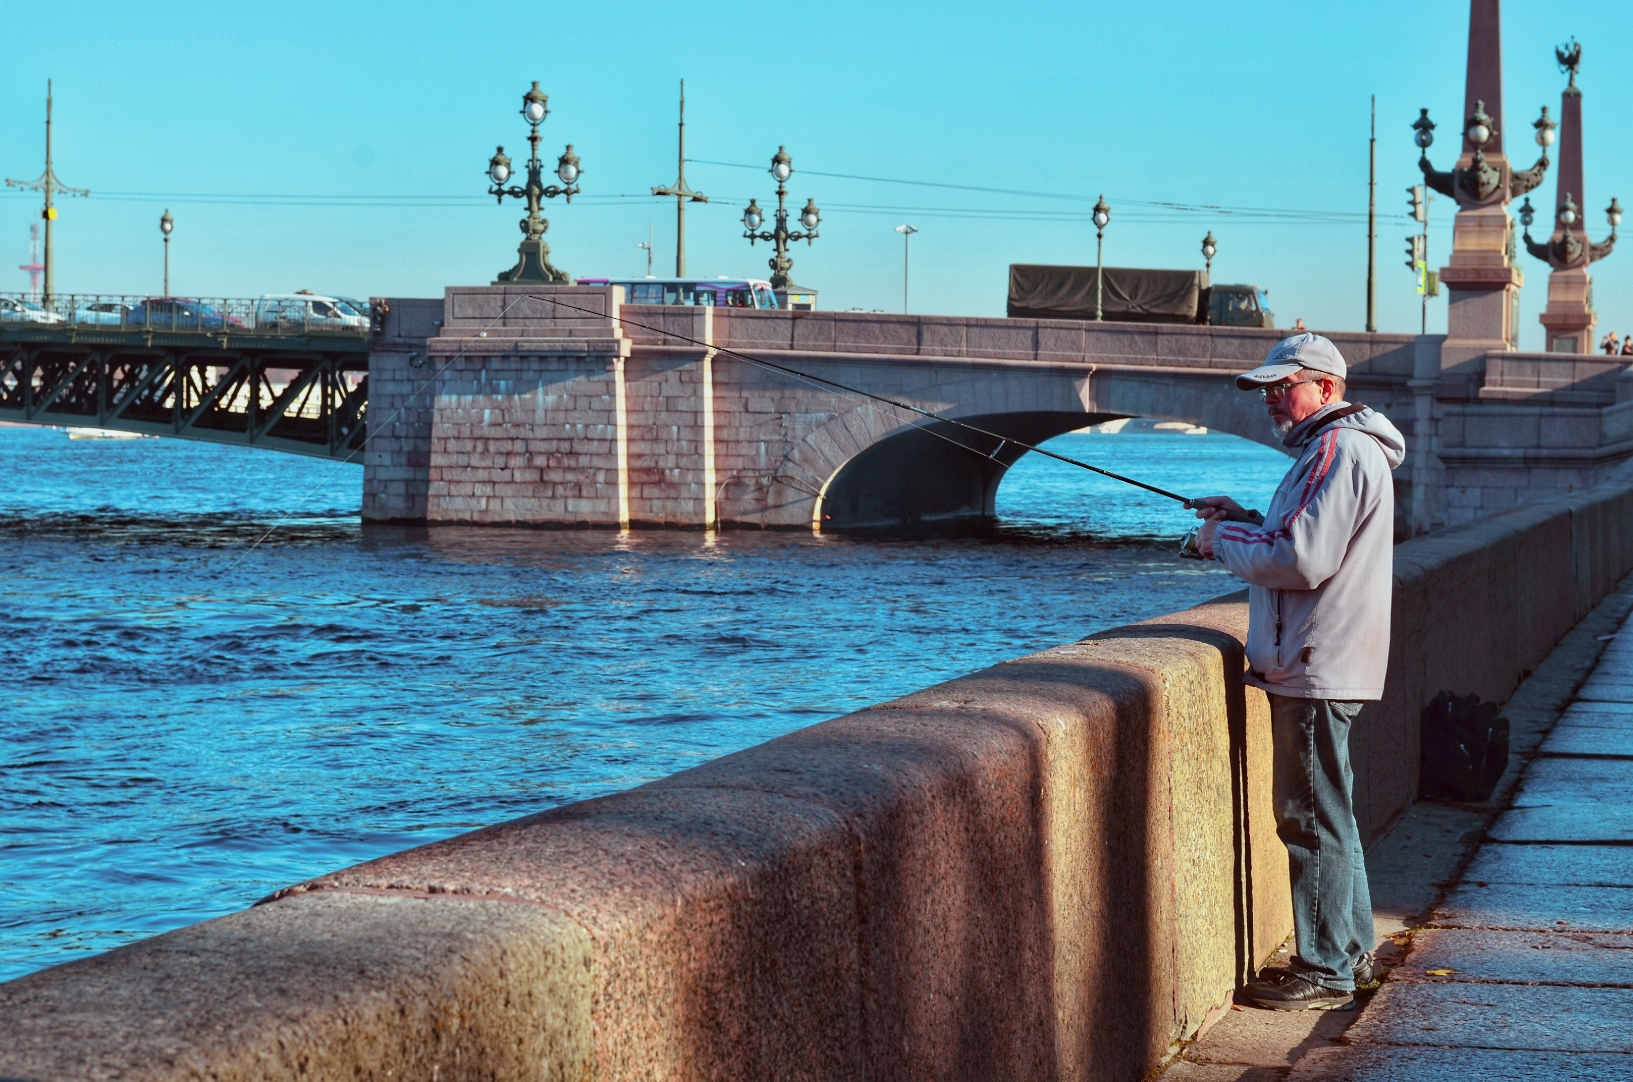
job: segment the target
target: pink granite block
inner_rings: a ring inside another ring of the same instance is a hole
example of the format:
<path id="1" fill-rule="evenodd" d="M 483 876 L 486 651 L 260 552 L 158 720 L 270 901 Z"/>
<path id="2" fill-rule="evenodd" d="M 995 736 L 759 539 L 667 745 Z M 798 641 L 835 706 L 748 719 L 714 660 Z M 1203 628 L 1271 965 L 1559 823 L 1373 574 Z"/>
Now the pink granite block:
<path id="1" fill-rule="evenodd" d="M 816 312 L 789 312 L 793 322 L 791 340 L 792 348 L 798 350 L 836 350 L 838 313 Z"/>
<path id="2" fill-rule="evenodd" d="M 967 342 L 966 355 L 1019 359 L 1031 359 L 1036 357 L 1037 349 L 1038 321 L 1026 320 L 971 320 L 966 329 Z"/>
<path id="3" fill-rule="evenodd" d="M 1103 324 L 1085 327 L 1085 358 L 1091 362 L 1147 364 L 1159 363 L 1158 332 L 1154 326 L 1130 324 Z"/>
<path id="4" fill-rule="evenodd" d="M 1037 325 L 1037 355 L 1041 359 L 1081 361 L 1084 357 L 1086 340 L 1084 327 L 1080 323 L 1063 321 L 1043 320 Z"/>
<path id="5" fill-rule="evenodd" d="M 312 883 L 306 890 L 379 890 L 438 896 L 494 897 L 537 901 L 572 918 L 588 930 L 593 947 L 596 1063 L 599 1077 L 860 1078 L 863 1035 L 852 839 L 841 814 L 773 794 L 671 787 L 660 792 L 649 788 L 570 806 L 377 861 Z"/>
<path id="6" fill-rule="evenodd" d="M 864 352 L 894 354 L 912 354 L 919 350 L 919 321 L 913 317 L 878 314 L 866 314 L 845 313 L 846 318 L 834 320 L 835 349 L 842 352 Z"/>

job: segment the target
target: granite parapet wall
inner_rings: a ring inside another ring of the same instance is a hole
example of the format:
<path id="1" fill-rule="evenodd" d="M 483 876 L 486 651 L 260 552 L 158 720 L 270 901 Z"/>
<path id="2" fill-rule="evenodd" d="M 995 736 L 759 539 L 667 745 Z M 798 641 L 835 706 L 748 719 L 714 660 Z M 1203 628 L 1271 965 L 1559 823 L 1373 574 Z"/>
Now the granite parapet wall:
<path id="1" fill-rule="evenodd" d="M 777 739 L 639 788 L 510 822 L 308 881 L 255 908 L 0 985 L 0 1076 L 9 1078 L 870 1079 L 1140 1079 L 1177 1039 L 1193 1036 L 1289 929 L 1285 858 L 1270 815 L 1268 710 L 1264 696 L 1240 684 L 1246 605 L 1239 595 L 1032 655 Z M 1633 564 L 1633 490 L 1624 483 L 1406 543 L 1397 549 L 1394 648 L 1388 698 L 1365 712 L 1357 754 L 1365 831 L 1375 834 L 1415 793 L 1418 711 L 1442 687 L 1501 699 Z"/>

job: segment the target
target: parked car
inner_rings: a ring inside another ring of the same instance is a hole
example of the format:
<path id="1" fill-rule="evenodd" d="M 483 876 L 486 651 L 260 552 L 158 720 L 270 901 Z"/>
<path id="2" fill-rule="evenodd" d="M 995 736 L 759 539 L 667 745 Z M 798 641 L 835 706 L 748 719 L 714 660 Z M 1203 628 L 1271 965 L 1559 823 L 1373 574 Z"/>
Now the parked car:
<path id="1" fill-rule="evenodd" d="M 127 326 L 142 327 L 152 330 L 191 329 L 216 330 L 243 326 L 242 321 L 236 317 L 224 314 L 212 307 L 191 298 L 148 298 L 130 310 L 125 321 Z"/>
<path id="2" fill-rule="evenodd" d="M 97 301 L 83 304 L 74 309 L 72 318 L 74 323 L 84 325 L 123 325 L 127 320 L 127 315 L 135 308 L 131 304 L 115 301 Z"/>
<path id="3" fill-rule="evenodd" d="M 63 317 L 47 310 L 30 301 L 8 297 L 0 297 L 0 322 L 11 323 L 28 323 L 51 324 L 63 322 Z"/>
<path id="4" fill-rule="evenodd" d="M 256 327 L 269 330 L 331 330 L 341 328 L 367 329 L 369 325 L 368 309 L 344 298 L 318 295 L 304 290 L 289 294 L 264 294 L 256 304 Z"/>

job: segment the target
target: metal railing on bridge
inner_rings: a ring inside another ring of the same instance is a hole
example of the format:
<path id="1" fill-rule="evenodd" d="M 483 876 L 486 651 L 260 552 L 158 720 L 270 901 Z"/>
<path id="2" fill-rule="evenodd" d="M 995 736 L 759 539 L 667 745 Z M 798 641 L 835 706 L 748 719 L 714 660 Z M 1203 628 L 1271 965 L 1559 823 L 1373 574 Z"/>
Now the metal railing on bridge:
<path id="1" fill-rule="evenodd" d="M 268 448 L 315 456 L 356 460 L 364 447 L 368 393 L 369 307 L 340 299 L 297 295 L 248 299 L 168 298 L 57 294 L 49 305 L 21 294 L 0 294 L 0 421 L 103 428 Z"/>
<path id="2" fill-rule="evenodd" d="M 212 336 L 335 336 L 363 338 L 370 332 L 370 307 L 365 301 L 308 294 L 265 295 L 258 298 L 213 298 L 94 294 L 55 294 L 49 298 L 27 293 L 0 293 L 0 331 L 90 331 L 202 334 Z"/>

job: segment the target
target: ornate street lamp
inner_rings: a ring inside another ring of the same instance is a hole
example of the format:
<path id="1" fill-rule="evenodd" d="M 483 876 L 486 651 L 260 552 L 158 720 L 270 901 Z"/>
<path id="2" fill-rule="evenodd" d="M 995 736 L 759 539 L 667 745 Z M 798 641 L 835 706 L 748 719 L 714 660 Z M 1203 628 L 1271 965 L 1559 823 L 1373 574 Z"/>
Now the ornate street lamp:
<path id="1" fill-rule="evenodd" d="M 1548 111 L 1548 107 L 1544 104 L 1540 118 L 1532 125 L 1536 129 L 1535 140 L 1546 156 L 1548 148 L 1555 142 L 1556 136 L 1557 123 L 1550 118 Z"/>
<path id="2" fill-rule="evenodd" d="M 1092 218 L 1097 230 L 1097 265 L 1096 288 L 1096 321 L 1103 321 L 1103 230 L 1109 222 L 1110 210 L 1102 193 L 1092 211 Z"/>
<path id="3" fill-rule="evenodd" d="M 786 290 L 790 281 L 788 274 L 794 262 L 787 254 L 788 242 L 805 240 L 808 244 L 819 236 L 820 210 L 810 198 L 797 219 L 805 227 L 803 231 L 789 231 L 786 204 L 786 182 L 794 171 L 791 158 L 780 145 L 769 171 L 777 182 L 777 205 L 773 230 L 763 233 L 764 213 L 753 198 L 743 217 L 745 236 L 752 244 L 759 239 L 775 244 L 775 256 L 767 262 L 772 272 L 770 283 L 774 290 Z"/>
<path id="4" fill-rule="evenodd" d="M 1201 250 L 1205 258 L 1205 269 L 1211 276 L 1211 261 L 1217 250 L 1216 242 L 1212 235 L 1210 230 L 1202 241 Z"/>
<path id="5" fill-rule="evenodd" d="M 531 153 L 528 163 L 526 186 L 504 186 L 513 177 L 511 160 L 500 145 L 489 162 L 487 173 L 493 185 L 488 191 L 501 206 L 505 197 L 525 199 L 529 214 L 519 222 L 524 238 L 519 247 L 517 265 L 499 274 L 495 284 L 507 282 L 535 282 L 568 283 L 571 276 L 551 266 L 548 247 L 543 238 L 550 224 L 540 213 L 543 199 L 565 196 L 567 203 L 580 190 L 577 184 L 583 170 L 570 143 L 559 158 L 555 173 L 562 183 L 561 187 L 543 185 L 542 164 L 538 156 L 539 126 L 549 114 L 546 97 L 535 80 L 523 99 L 522 115 L 531 127 L 529 138 Z"/>
<path id="6" fill-rule="evenodd" d="M 160 220 L 160 228 L 163 236 L 164 256 L 163 296 L 170 297 L 169 276 L 169 250 L 170 236 L 173 230 L 173 219 L 169 212 L 167 207 Z"/>
<path id="7" fill-rule="evenodd" d="M 1617 199 L 1613 197 L 1611 204 L 1607 207 L 1606 212 L 1607 220 L 1612 230 L 1612 237 L 1614 237 L 1621 221 L 1623 212 L 1619 205 Z"/>
<path id="8" fill-rule="evenodd" d="M 1496 133 L 1493 118 L 1484 111 L 1484 101 L 1477 100 L 1475 111 L 1465 121 L 1462 135 L 1473 156 L 1468 167 L 1444 173 L 1434 170 L 1427 157 L 1427 150 L 1433 144 L 1435 124 L 1429 117 L 1427 108 L 1420 108 L 1420 117 L 1411 125 L 1414 130 L 1414 141 L 1420 149 L 1419 165 L 1429 188 L 1457 199 L 1460 187 L 1464 198 L 1482 202 L 1495 194 L 1502 182 L 1502 174 L 1490 165 L 1484 154 L 1484 148 Z M 1541 184 L 1550 162 L 1546 151 L 1554 143 L 1556 126 L 1545 105 L 1538 120 L 1533 123 L 1536 142 L 1543 149 L 1540 158 L 1529 170 L 1510 170 L 1507 199 L 1518 198 Z"/>

